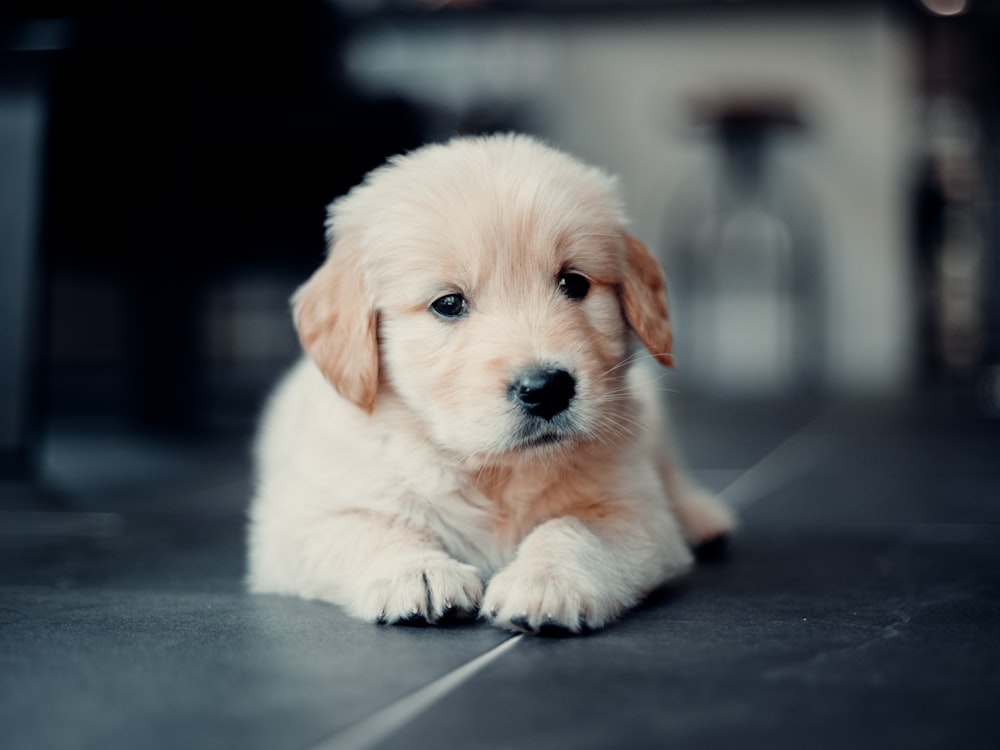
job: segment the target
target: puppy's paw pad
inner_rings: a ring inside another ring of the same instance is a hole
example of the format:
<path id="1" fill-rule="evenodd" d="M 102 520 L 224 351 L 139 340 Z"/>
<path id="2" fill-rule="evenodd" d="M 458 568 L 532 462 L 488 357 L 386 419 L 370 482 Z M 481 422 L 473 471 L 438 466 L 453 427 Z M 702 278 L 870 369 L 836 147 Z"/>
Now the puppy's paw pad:
<path id="1" fill-rule="evenodd" d="M 398 624 L 415 625 L 438 622 L 443 619 L 457 620 L 475 613 L 483 593 L 483 585 L 476 568 L 449 559 L 429 561 L 419 565 L 402 567 L 388 576 L 376 579 L 368 583 L 349 606 L 350 611 L 360 618 L 384 624 Z"/>

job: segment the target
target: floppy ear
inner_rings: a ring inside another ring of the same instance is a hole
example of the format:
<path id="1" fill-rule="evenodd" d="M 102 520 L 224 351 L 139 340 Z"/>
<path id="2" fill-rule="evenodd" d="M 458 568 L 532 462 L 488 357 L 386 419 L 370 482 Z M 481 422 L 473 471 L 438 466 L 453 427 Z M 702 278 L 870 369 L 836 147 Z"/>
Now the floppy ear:
<path id="1" fill-rule="evenodd" d="M 332 249 L 327 260 L 295 293 L 292 299 L 294 321 L 302 346 L 329 381 L 341 395 L 369 413 L 373 410 L 378 382 L 378 360 L 377 315 L 364 280 L 358 252 L 351 246 L 338 243 Z"/>
<path id="2" fill-rule="evenodd" d="M 638 239 L 626 233 L 624 238 L 626 250 L 626 266 L 622 289 L 622 304 L 626 320 L 649 352 L 664 366 L 673 368 L 672 343 L 672 333 L 669 321 L 664 277 L 660 265 Z"/>

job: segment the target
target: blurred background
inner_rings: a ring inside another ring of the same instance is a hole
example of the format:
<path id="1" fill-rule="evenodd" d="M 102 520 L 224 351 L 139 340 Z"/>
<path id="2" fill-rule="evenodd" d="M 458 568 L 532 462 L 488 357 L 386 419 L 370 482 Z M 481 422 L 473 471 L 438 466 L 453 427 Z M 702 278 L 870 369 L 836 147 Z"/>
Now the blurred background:
<path id="1" fill-rule="evenodd" d="M 324 207 L 391 154 L 459 133 L 525 130 L 619 175 L 635 231 L 667 268 L 679 365 L 669 387 L 704 399 L 891 398 L 939 395 L 987 420 L 1000 416 L 1000 157 L 1000 4 L 983 0 L 463 0 L 303 0 L 264 4 L 178 0 L 12 0 L 0 5 L 0 466 L 7 475 L 37 473 L 53 434 L 74 434 L 83 442 L 116 429 L 179 439 L 248 434 L 268 388 L 299 352 L 286 305 L 290 292 L 322 261 Z"/>

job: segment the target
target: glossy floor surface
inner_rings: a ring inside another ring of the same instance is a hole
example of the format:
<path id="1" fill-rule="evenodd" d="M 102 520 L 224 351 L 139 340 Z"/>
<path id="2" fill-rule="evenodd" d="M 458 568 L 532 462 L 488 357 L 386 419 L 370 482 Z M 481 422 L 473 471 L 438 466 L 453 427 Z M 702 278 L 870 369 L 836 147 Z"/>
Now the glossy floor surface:
<path id="1" fill-rule="evenodd" d="M 351 621 L 332 605 L 243 593 L 242 515 L 249 489 L 243 440 L 194 445 L 150 441 L 120 433 L 65 426 L 51 433 L 45 453 L 44 483 L 0 483 L 0 748 L 95 748 L 480 748 L 994 748 L 1000 742 L 1000 427 L 916 400 L 895 404 L 758 405 L 681 404 L 677 417 L 690 463 L 699 476 L 739 510 L 743 525 L 725 560 L 703 565 L 684 581 L 657 594 L 616 626 L 588 637 L 514 637 L 478 623 L 443 628 L 374 626 Z"/>

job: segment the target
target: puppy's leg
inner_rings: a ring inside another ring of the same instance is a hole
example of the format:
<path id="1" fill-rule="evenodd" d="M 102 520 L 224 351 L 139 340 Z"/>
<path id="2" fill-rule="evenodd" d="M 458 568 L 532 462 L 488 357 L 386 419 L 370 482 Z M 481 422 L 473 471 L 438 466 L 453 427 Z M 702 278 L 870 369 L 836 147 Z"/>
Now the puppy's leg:
<path id="1" fill-rule="evenodd" d="M 597 519 L 579 515 L 568 515 L 547 521 L 537 527 L 523 540 L 513 561 L 488 583 L 480 615 L 498 626 L 519 631 L 536 632 L 550 628 L 578 632 L 602 628 L 639 602 L 649 592 L 666 581 L 687 571 L 692 563 L 692 555 L 661 496 L 654 512 L 616 513 Z"/>
<path id="2" fill-rule="evenodd" d="M 630 383 L 643 408 L 649 427 L 645 440 L 645 450 L 648 457 L 655 464 L 665 491 L 686 539 L 691 546 L 696 547 L 728 536 L 735 528 L 736 522 L 732 512 L 692 478 L 684 467 L 675 447 L 669 413 L 656 385 L 658 378 L 647 358 L 638 362 L 629 373 Z"/>
<path id="3" fill-rule="evenodd" d="M 666 449 L 657 458 L 656 464 L 669 500 L 686 539 L 693 548 L 714 542 L 730 535 L 736 527 L 735 518 L 730 510 L 689 476 Z"/>
<path id="4" fill-rule="evenodd" d="M 483 585 L 477 569 L 450 557 L 435 538 L 397 519 L 361 510 L 333 513 L 282 529 L 273 518 L 274 526 L 256 523 L 251 531 L 251 565 L 249 579 L 251 589 L 262 592 L 285 593 L 329 601 L 344 606 L 350 614 L 361 619 L 386 623 L 421 620 L 433 623 L 446 615 L 475 614 L 482 595 Z"/>

